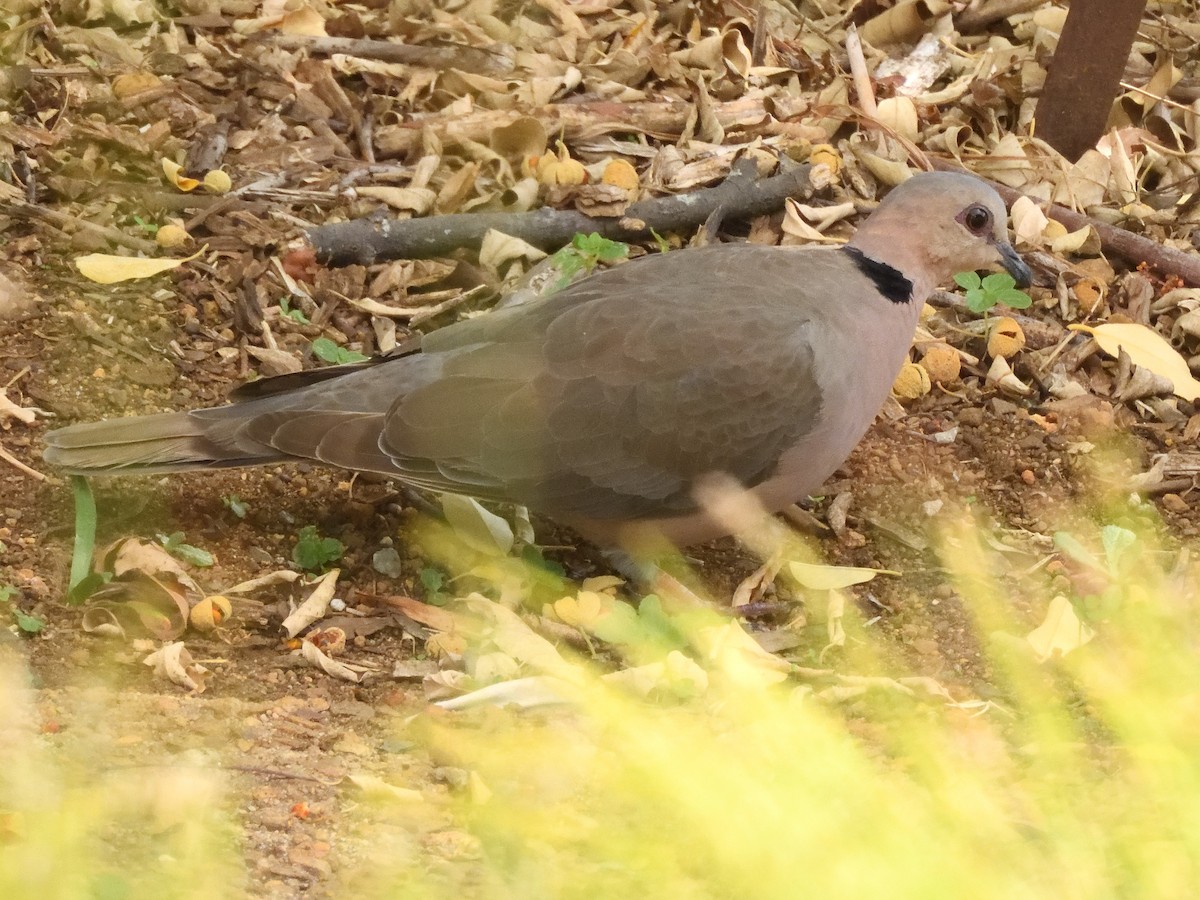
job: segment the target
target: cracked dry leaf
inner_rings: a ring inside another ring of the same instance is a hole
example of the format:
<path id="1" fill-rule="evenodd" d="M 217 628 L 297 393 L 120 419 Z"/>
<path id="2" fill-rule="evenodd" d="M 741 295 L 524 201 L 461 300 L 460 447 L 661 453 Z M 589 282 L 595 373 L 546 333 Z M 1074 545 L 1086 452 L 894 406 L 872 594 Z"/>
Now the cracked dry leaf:
<path id="1" fill-rule="evenodd" d="M 205 667 L 195 662 L 183 642 L 176 641 L 166 645 L 145 658 L 142 663 L 153 668 L 157 676 L 167 678 L 173 683 L 186 688 L 193 693 L 202 693 L 205 689 L 205 680 L 210 673 Z"/>
<path id="2" fill-rule="evenodd" d="M 1188 400 L 1194 400 L 1200 397 L 1200 381 L 1193 377 L 1186 359 L 1163 337 L 1156 331 L 1146 326 L 1134 323 L 1105 323 L 1097 326 L 1074 324 L 1067 326 L 1070 330 L 1083 332 L 1091 335 L 1105 353 L 1117 358 L 1123 349 L 1135 365 L 1143 367 L 1171 382 L 1175 395 Z"/>

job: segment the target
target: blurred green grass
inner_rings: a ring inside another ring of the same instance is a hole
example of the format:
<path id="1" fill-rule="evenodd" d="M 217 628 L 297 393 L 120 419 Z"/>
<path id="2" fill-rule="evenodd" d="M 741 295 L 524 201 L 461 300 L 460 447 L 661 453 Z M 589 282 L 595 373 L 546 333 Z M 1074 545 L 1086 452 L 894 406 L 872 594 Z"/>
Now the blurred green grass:
<path id="1" fill-rule="evenodd" d="M 369 858 L 335 872 L 331 895 L 363 897 L 863 897 L 1187 897 L 1200 880 L 1200 716 L 1196 572 L 1187 553 L 1168 553 L 1151 534 L 1136 534 L 1121 563 L 1107 566 L 1095 639 L 1064 657 L 1040 663 L 1022 637 L 1030 626 L 1012 615 L 1014 589 L 1044 608 L 1047 581 L 1037 573 L 1017 582 L 979 528 L 955 527 L 941 559 L 974 619 L 993 674 L 993 703 L 955 705 L 881 689 L 833 702 L 795 680 L 759 687 L 712 671 L 708 689 L 691 698 L 648 701 L 592 676 L 573 682 L 568 705 L 523 712 L 492 710 L 417 715 L 401 729 L 438 763 L 470 772 L 470 782 L 449 801 L 456 832 L 465 841 L 456 863 L 434 860 L 418 801 L 362 796 L 333 827 L 350 831 L 383 819 L 396 827 L 369 844 Z M 222 897 L 246 895 L 250 881 L 240 862 L 238 818 L 220 770 L 96 772 L 107 760 L 73 757 L 37 733 L 26 671 L 11 662 L 0 673 L 3 826 L 0 836 L 0 897 Z M 879 668 L 870 643 L 851 641 L 840 669 Z M 1082 537 L 1103 565 L 1103 541 Z M 400 766 L 392 783 L 408 788 Z"/>

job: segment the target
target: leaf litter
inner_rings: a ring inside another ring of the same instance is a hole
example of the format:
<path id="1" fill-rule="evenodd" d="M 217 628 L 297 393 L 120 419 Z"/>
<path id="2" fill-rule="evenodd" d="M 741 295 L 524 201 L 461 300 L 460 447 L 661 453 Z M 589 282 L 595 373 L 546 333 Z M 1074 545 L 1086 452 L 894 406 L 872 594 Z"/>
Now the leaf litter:
<path id="1" fill-rule="evenodd" d="M 1155 449 L 1172 453 L 1196 421 L 1191 388 L 1200 346 L 1195 297 L 1167 272 L 1104 252 L 1096 225 L 1067 229 L 1046 214 L 1050 200 L 1170 246 L 1188 248 L 1198 209 L 1185 199 L 1196 176 L 1193 60 L 1181 69 L 1139 51 L 1131 59 L 1119 128 L 1073 164 L 1026 134 L 1035 109 L 1030 96 L 1061 28 L 1062 9 L 1016 12 L 985 30 L 948 30 L 963 15 L 906 3 L 860 24 L 881 128 L 864 139 L 854 134 L 856 91 L 846 73 L 843 16 L 807 16 L 766 4 L 767 38 L 757 40 L 737 3 L 659 14 L 634 4 L 540 4 L 503 21 L 400 3 L 391 13 L 298 6 L 252 14 L 231 4 L 185 4 L 188 15 L 219 17 L 185 29 L 144 4 L 94 4 L 119 30 L 88 13 L 57 27 L 64 59 L 18 30 L 8 40 L 29 66 L 62 65 L 62 92 L 27 93 L 26 111 L 0 123 L 1 145 L 36 162 L 38 189 L 66 219 L 46 219 L 17 238 L 9 258 L 28 265 L 47 243 L 70 233 L 71 256 L 100 253 L 119 231 L 129 250 L 144 236 L 137 222 L 179 217 L 206 247 L 188 262 L 120 257 L 100 263 L 112 296 L 71 289 L 68 302 L 92 311 L 131 352 L 165 346 L 205 403 L 246 376 L 360 358 L 459 316 L 480 315 L 484 298 L 463 298 L 461 259 L 306 270 L 301 250 L 305 228 L 339 218 L 602 205 L 710 184 L 727 174 L 737 154 L 768 168 L 784 157 L 821 164 L 823 186 L 816 199 L 752 224 L 755 238 L 845 240 L 853 213 L 921 164 L 921 154 L 959 161 L 1030 196 L 1013 209 L 1013 224 L 1040 274 L 1028 315 L 1089 331 L 1105 353 L 1086 352 L 1082 335 L 1049 346 L 997 349 L 961 307 L 942 304 L 925 324 L 930 339 L 958 353 L 962 371 L 902 398 L 904 422 L 918 433 L 941 434 L 966 412 L 983 411 L 1005 423 L 998 432 L 968 416 L 958 439 L 937 451 L 920 446 L 921 462 L 947 464 L 968 438 L 989 472 L 958 491 L 933 475 L 905 473 L 895 454 L 863 465 L 951 508 L 1009 478 L 1007 509 L 1030 535 L 1047 535 L 1053 498 L 1032 496 L 1061 475 L 1062 459 L 1092 455 L 1080 431 L 1089 419 L 1140 428 Z M 756 636 L 784 631 L 803 609 L 820 635 L 813 651 L 858 640 L 855 606 L 871 608 L 874 586 L 864 580 L 828 609 L 807 609 L 798 588 L 759 578 L 738 622 L 680 623 L 652 601 L 635 610 L 610 582 L 562 589 L 533 608 L 581 639 L 602 666 L 646 696 L 703 696 L 712 677 L 771 684 L 798 664 L 761 651 Z M 572 672 L 577 664 L 559 651 L 567 633 L 538 634 L 543 622 L 470 590 L 479 574 L 451 580 L 447 607 L 425 606 L 416 579 L 390 576 L 347 600 L 354 615 L 395 609 L 430 631 L 456 690 L 476 692 Z M 920 558 L 896 551 L 870 518 L 925 528 L 927 518 L 893 496 L 861 496 L 866 509 L 841 529 L 830 555 L 856 569 L 919 569 Z M 308 39 L 349 34 L 366 55 L 370 38 L 401 37 L 405 47 L 431 49 L 447 39 L 496 60 L 499 71 L 471 72 L 306 49 Z M 216 553 L 240 563 L 221 595 L 235 595 L 235 642 L 260 629 L 239 614 L 278 624 L 279 591 L 292 595 L 298 572 L 259 573 L 269 565 L 231 546 Z M 211 593 L 143 559 L 120 573 L 157 597 L 130 621 L 168 641 Z M 541 252 L 496 234 L 475 272 L 495 293 L 517 283 L 538 263 Z M 478 554 L 503 556 L 514 542 L 499 510 L 458 506 L 456 527 Z M 115 361 L 57 361 L 64 382 L 102 389 L 123 376 L 120 350 Z M 1038 653 L 1061 654 L 1083 635 L 1057 597 L 1030 619 L 1056 622 Z M 1175 10 L 1161 10 L 1142 24 L 1147 42 L 1178 50 L 1171 35 L 1189 24 Z M 229 126 L 223 158 L 203 171 L 187 163 L 218 120 Z M 219 169 L 230 175 L 230 197 L 177 189 Z M 155 281 L 127 283 L 112 277 L 149 264 L 180 266 Z M 1029 412 L 1049 398 L 1088 398 L 1087 412 Z M 80 410 L 44 386 L 36 404 L 72 416 Z M 955 683 L 959 675 L 933 650 L 915 659 Z M 848 699 L 883 681 L 823 687 L 826 697 Z M 383 308 L 437 310 L 414 328 Z M 67 98 L 107 111 L 103 121 L 76 115 Z M 172 669 L 202 688 L 179 650 Z M 300 490 L 341 488 L 304 474 Z M 165 407 L 178 405 L 174 387 L 151 394 Z M 113 407 L 142 406 L 141 399 L 110 394 Z M 945 583 L 934 578 L 920 588 L 936 600 Z M 298 287 L 306 305 L 300 320 L 290 315 Z M 286 270 L 260 263 L 293 252 Z M 901 591 L 879 588 L 887 603 L 903 601 Z M 1168 380 L 1137 382 L 1140 367 Z M 1056 429 L 1029 431 L 1034 414 Z M 309 640 L 299 652 L 330 658 Z M 145 314 L 168 302 L 179 315 Z M 321 879 L 320 866 L 288 879 Z M 298 629 L 320 624 L 326 606 Z M 76 73 L 75 54 L 94 64 Z M 1186 499 L 1187 484 L 1163 493 Z M 265 494 L 259 510 L 282 502 Z M 254 84 L 242 78 L 253 58 Z"/>

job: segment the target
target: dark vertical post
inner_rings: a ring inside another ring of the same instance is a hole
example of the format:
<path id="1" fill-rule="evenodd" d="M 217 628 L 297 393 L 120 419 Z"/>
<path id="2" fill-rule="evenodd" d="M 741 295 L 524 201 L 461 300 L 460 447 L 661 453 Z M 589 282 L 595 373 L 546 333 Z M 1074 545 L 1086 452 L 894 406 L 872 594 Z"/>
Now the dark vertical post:
<path id="1" fill-rule="evenodd" d="M 1036 134 L 1073 162 L 1095 144 L 1103 133 L 1147 0 L 1072 0 L 1059 42 L 1050 64 L 1046 83 L 1036 109 Z"/>

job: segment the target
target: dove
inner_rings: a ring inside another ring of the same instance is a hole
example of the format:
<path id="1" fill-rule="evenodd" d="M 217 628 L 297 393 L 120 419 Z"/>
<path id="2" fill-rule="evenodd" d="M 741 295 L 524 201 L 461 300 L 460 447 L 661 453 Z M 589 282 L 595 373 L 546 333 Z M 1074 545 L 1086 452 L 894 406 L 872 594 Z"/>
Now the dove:
<path id="1" fill-rule="evenodd" d="M 844 246 L 791 248 L 727 242 L 657 254 L 602 270 L 547 297 L 445 326 L 375 361 L 261 379 L 238 388 L 224 406 L 73 425 L 47 433 L 44 460 L 74 474 L 110 476 L 263 465 L 302 460 L 387 475 L 417 488 L 519 504 L 571 527 L 600 546 L 621 546 L 640 534 L 654 533 L 681 548 L 720 536 L 728 529 L 697 500 L 698 487 L 715 475 L 744 487 L 767 512 L 775 512 L 813 493 L 840 466 L 869 429 L 905 361 L 924 300 L 957 272 L 1003 267 L 1021 287 L 1031 284 L 1031 271 L 1007 240 L 1007 216 L 1002 200 L 988 184 L 966 173 L 919 173 L 890 191 Z"/>

